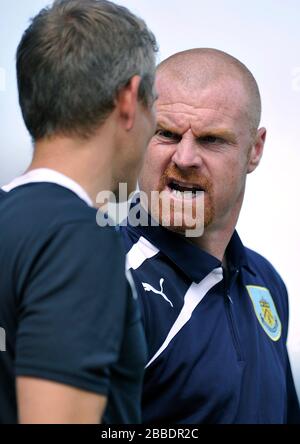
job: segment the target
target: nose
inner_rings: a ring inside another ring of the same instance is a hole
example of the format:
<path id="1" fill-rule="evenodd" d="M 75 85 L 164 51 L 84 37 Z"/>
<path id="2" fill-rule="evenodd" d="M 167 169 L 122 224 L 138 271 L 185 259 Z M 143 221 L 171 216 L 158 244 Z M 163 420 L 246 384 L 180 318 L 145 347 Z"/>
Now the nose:
<path id="1" fill-rule="evenodd" d="M 191 133 L 189 134 L 185 134 L 177 144 L 176 146 L 176 150 L 173 155 L 172 160 L 180 169 L 198 168 L 202 165 L 202 160 L 200 150 L 195 139 Z"/>

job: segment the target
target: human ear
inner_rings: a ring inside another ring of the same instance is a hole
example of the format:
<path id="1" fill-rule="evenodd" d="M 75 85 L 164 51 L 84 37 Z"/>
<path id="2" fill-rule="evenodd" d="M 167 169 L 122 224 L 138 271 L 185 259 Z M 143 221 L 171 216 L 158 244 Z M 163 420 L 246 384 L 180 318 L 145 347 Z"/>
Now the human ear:
<path id="1" fill-rule="evenodd" d="M 254 143 L 251 148 L 249 158 L 247 172 L 248 174 L 253 172 L 259 164 L 263 154 L 263 151 L 267 132 L 265 128 L 260 128 L 257 132 Z"/>
<path id="2" fill-rule="evenodd" d="M 138 102 L 139 99 L 138 96 L 141 79 L 141 76 L 134 75 L 124 87 L 120 90 L 116 99 L 116 108 L 118 115 L 119 121 L 121 125 L 126 131 L 130 131 L 134 125 Z"/>

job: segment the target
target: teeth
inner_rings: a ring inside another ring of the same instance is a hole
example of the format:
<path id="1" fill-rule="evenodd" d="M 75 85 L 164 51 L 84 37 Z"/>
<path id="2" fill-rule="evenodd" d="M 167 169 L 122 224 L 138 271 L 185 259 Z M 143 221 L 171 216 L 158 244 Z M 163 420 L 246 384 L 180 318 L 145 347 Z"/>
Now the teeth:
<path id="1" fill-rule="evenodd" d="M 186 191 L 182 192 L 178 190 L 173 189 L 172 191 L 171 189 L 171 194 L 173 194 L 176 198 L 181 199 L 191 199 L 196 196 L 195 195 L 193 191 Z"/>
<path id="2" fill-rule="evenodd" d="M 187 199 L 191 199 L 195 196 L 194 195 L 193 191 L 188 191 L 184 192 L 184 197 Z"/>
<path id="3" fill-rule="evenodd" d="M 182 192 L 174 189 L 173 188 L 172 193 L 173 195 L 178 198 L 183 199 L 183 197 L 184 197 Z"/>
<path id="4" fill-rule="evenodd" d="M 178 186 L 184 188 L 182 187 L 189 189 L 193 190 L 191 189 L 195 188 L 191 185 L 180 183 L 176 181 L 173 181 L 174 184 Z"/>

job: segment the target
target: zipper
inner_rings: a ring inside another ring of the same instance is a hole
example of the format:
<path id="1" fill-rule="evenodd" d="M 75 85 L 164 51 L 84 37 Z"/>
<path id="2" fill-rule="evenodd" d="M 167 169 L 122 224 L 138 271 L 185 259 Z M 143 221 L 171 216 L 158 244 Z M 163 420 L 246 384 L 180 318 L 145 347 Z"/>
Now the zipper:
<path id="1" fill-rule="evenodd" d="M 234 303 L 231 297 L 230 292 L 231 289 L 236 280 L 237 277 L 239 273 L 239 270 L 235 270 L 235 273 L 229 285 L 228 279 L 225 280 L 225 304 L 227 313 L 227 317 L 229 322 L 229 326 L 231 333 L 233 342 L 237 355 L 238 361 L 242 361 L 244 360 L 238 334 L 238 330 L 234 318 L 233 311 L 232 307 Z"/>

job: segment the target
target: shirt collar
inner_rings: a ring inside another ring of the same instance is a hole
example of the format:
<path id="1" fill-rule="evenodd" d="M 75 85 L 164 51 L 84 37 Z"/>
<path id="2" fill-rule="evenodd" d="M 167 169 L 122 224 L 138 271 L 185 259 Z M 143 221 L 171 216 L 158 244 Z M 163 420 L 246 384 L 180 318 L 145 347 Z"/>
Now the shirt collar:
<path id="1" fill-rule="evenodd" d="M 164 254 L 188 277 L 193 281 L 198 283 L 214 269 L 222 266 L 222 262 L 217 258 L 202 250 L 183 236 L 169 230 L 161 225 L 157 226 L 151 226 L 151 217 L 147 216 L 149 221 L 148 226 L 143 226 L 139 225 L 131 229 L 137 230 L 140 235 L 144 237 L 156 247 Z M 253 273 L 248 263 L 246 250 L 235 230 L 226 249 L 226 255 L 228 266 L 232 269 L 239 269 L 244 266 Z M 138 203 L 140 212 L 145 214 L 145 210 Z"/>
<path id="2" fill-rule="evenodd" d="M 12 182 L 7 185 L 2 187 L 4 191 L 8 192 L 20 186 L 31 183 L 40 183 L 44 182 L 49 183 L 53 183 L 61 186 L 73 192 L 81 199 L 86 202 L 87 206 L 93 207 L 93 203 L 92 201 L 84 189 L 76 182 L 70 178 L 54 170 L 46 168 L 42 168 L 38 169 L 34 169 L 23 175 L 14 179 Z"/>
<path id="3" fill-rule="evenodd" d="M 228 262 L 228 266 L 230 271 L 239 269 L 242 267 L 248 270 L 251 274 L 256 275 L 255 271 L 250 265 L 248 260 L 247 251 L 240 238 L 236 230 L 235 230 L 231 238 L 226 250 L 226 258 Z"/>

